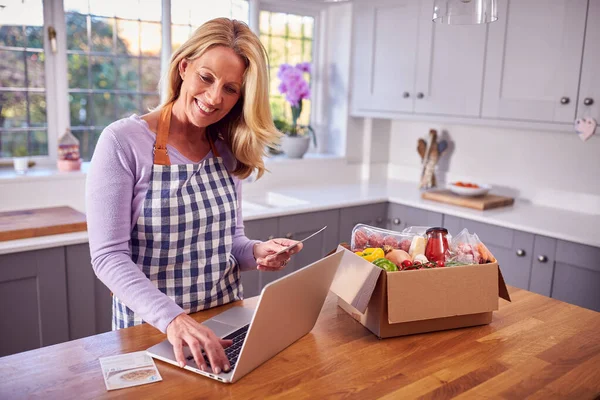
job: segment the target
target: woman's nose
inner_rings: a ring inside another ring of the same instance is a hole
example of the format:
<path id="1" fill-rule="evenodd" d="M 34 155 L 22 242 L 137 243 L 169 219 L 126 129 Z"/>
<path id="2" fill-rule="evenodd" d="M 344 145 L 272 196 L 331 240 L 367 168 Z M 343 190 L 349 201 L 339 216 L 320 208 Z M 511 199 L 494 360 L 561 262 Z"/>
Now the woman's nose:
<path id="1" fill-rule="evenodd" d="M 222 101 L 222 88 L 221 88 L 217 86 L 212 86 L 207 92 L 208 96 L 208 100 L 210 101 L 213 106 L 219 105 Z"/>

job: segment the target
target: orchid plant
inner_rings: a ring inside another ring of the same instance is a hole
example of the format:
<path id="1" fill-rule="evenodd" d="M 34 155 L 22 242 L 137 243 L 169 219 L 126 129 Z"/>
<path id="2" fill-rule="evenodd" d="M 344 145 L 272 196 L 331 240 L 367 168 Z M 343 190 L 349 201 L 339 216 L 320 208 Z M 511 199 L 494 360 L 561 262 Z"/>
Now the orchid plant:
<path id="1" fill-rule="evenodd" d="M 291 125 L 285 121 L 281 120 L 274 121 L 277 128 L 285 134 L 289 136 L 300 136 L 307 132 L 312 136 L 314 145 L 316 146 L 316 136 L 313 129 L 310 125 L 299 124 L 298 120 L 302 112 L 302 105 L 303 99 L 309 99 L 311 95 L 311 91 L 309 85 L 304 76 L 306 74 L 310 75 L 311 71 L 311 65 L 307 62 L 303 62 L 295 65 L 285 64 L 280 65 L 277 75 L 281 82 L 278 88 L 280 93 L 285 95 L 285 99 L 290 105 L 292 113 L 292 120 Z"/>

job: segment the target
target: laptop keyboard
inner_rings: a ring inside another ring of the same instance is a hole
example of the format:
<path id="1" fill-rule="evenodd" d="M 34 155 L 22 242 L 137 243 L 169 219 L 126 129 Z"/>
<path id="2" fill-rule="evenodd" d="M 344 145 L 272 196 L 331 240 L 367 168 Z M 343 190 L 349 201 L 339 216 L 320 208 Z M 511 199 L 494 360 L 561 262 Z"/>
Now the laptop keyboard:
<path id="1" fill-rule="evenodd" d="M 238 360 L 239 354 L 247 334 L 250 325 L 246 325 L 227 336 L 223 339 L 231 340 L 233 341 L 232 345 L 224 349 L 230 363 L 232 371 Z M 203 349 L 202 354 L 204 357 L 207 366 L 211 366 L 207 356 Z M 187 356 L 187 360 L 193 361 L 193 355 Z"/>

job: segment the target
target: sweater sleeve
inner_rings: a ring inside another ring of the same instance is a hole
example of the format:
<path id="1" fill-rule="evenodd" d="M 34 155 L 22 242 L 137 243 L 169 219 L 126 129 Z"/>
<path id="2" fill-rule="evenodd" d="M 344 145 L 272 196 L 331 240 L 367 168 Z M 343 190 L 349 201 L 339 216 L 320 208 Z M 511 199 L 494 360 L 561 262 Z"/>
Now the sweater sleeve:
<path id="1" fill-rule="evenodd" d="M 237 259 L 242 271 L 246 271 L 256 269 L 257 265 L 253 253 L 254 244 L 261 242 L 258 240 L 250 240 L 245 234 L 242 211 L 242 183 L 239 179 L 235 179 L 235 185 L 237 197 L 237 220 L 235 232 L 233 239 L 232 255 Z"/>
<path id="2" fill-rule="evenodd" d="M 90 249 L 93 269 L 98 277 L 113 293 L 117 297 L 144 320 L 164 333 L 170 322 L 178 315 L 184 312 L 174 301 L 160 291 L 145 275 L 133 261 L 130 248 L 130 240 L 132 221 L 132 201 L 136 178 L 134 157 L 124 151 L 115 134 L 109 127 L 104 130 L 99 139 L 92 158 L 86 181 L 86 209 Z"/>

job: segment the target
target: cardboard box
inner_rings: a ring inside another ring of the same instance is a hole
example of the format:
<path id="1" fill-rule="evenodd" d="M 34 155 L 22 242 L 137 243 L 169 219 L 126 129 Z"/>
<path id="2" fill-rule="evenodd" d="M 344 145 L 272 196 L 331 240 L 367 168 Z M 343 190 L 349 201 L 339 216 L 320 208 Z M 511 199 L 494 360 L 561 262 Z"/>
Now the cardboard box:
<path id="1" fill-rule="evenodd" d="M 351 252 L 340 245 L 337 250 L 345 252 L 330 290 L 339 296 L 338 305 L 377 336 L 383 338 L 486 324 L 491 323 L 493 311 L 498 309 L 498 297 L 511 301 L 501 272 L 497 263 L 394 272 L 387 272 Z"/>

